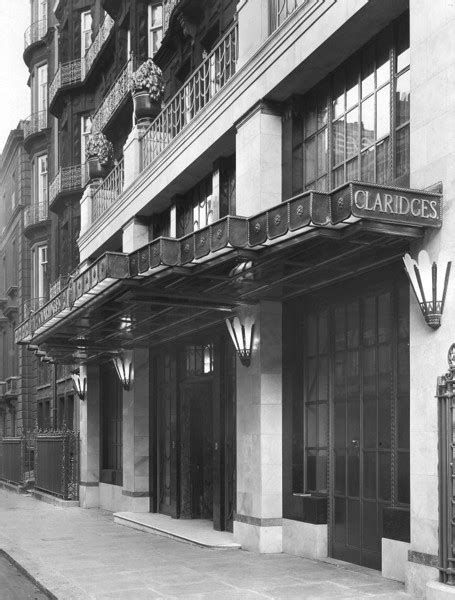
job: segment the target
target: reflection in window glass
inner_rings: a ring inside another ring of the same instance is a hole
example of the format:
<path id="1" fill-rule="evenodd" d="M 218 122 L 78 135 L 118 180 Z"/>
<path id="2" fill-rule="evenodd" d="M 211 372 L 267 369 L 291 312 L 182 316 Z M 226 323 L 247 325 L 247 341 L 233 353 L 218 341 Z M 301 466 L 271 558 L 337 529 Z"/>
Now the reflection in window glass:
<path id="1" fill-rule="evenodd" d="M 375 178 L 374 168 L 375 154 L 375 147 L 370 147 L 369 149 L 362 153 L 361 162 L 361 180 L 367 182 L 374 182 Z"/>
<path id="2" fill-rule="evenodd" d="M 359 110 L 360 109 L 356 108 L 349 112 L 346 117 L 346 157 L 348 158 L 359 153 Z"/>
<path id="3" fill-rule="evenodd" d="M 388 165 L 389 151 L 388 153 L 389 142 L 388 138 L 377 145 L 376 152 L 376 182 L 380 184 L 384 184 L 389 180 L 388 171 Z"/>
<path id="4" fill-rule="evenodd" d="M 404 74 L 397 78 L 396 91 L 396 115 L 397 113 L 396 122 L 397 126 L 406 123 L 410 118 L 410 72 L 408 71 L 404 73 Z"/>
<path id="5" fill-rule="evenodd" d="M 367 147 L 371 145 L 375 140 L 375 100 L 374 96 L 372 96 L 362 103 L 362 122 L 361 143 L 362 149 Z"/>
<path id="6" fill-rule="evenodd" d="M 410 160 L 410 150 L 409 129 L 409 125 L 397 131 L 396 156 L 396 176 L 399 177 L 409 172 Z"/>
<path id="7" fill-rule="evenodd" d="M 390 131 L 390 86 L 388 85 L 383 88 L 377 93 L 377 107 L 376 111 L 377 115 L 376 130 L 376 138 L 380 139 L 386 135 L 388 135 Z"/>

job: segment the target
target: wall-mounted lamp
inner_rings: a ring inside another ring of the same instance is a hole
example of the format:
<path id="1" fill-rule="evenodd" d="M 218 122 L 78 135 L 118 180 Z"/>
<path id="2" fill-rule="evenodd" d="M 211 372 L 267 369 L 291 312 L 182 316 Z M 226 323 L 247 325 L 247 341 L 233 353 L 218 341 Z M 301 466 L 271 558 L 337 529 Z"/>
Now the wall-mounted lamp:
<path id="1" fill-rule="evenodd" d="M 134 377 L 133 366 L 133 354 L 131 350 L 123 351 L 121 354 L 112 358 L 116 371 L 124 390 L 128 391 L 132 385 Z"/>
<path id="2" fill-rule="evenodd" d="M 246 367 L 250 366 L 253 346 L 254 328 L 254 319 L 251 317 L 245 317 L 242 324 L 239 317 L 237 316 L 230 319 L 226 319 L 226 324 L 241 363 Z"/>
<path id="3" fill-rule="evenodd" d="M 81 365 L 70 373 L 73 381 L 73 386 L 75 391 L 80 399 L 84 401 L 87 387 L 87 371 L 85 365 Z"/>
<path id="4" fill-rule="evenodd" d="M 421 310 L 426 322 L 431 328 L 436 329 L 440 327 L 441 323 L 441 317 L 443 313 L 447 290 L 451 267 L 451 261 L 446 262 L 440 261 L 440 265 L 436 262 L 431 263 L 428 253 L 423 249 L 419 254 L 417 261 L 413 260 L 409 254 L 406 254 L 403 259 L 408 277 L 420 306 Z"/>

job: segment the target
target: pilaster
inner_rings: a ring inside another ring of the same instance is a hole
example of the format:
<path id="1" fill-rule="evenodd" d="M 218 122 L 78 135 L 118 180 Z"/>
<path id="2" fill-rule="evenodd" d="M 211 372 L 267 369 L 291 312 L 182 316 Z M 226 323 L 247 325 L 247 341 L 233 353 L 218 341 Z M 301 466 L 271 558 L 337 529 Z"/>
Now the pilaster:
<path id="1" fill-rule="evenodd" d="M 99 506 L 100 449 L 100 373 L 98 365 L 89 364 L 87 367 L 87 389 L 85 400 L 79 400 L 80 430 L 80 505 L 84 508 L 91 508 Z"/>

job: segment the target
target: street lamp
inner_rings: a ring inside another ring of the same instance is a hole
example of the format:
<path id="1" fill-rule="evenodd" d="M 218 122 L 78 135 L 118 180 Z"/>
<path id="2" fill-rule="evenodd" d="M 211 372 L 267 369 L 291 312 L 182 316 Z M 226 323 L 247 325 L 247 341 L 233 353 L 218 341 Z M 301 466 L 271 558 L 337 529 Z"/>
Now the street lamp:
<path id="1" fill-rule="evenodd" d="M 241 323 L 239 316 L 235 316 L 234 318 L 226 319 L 226 324 L 241 363 L 246 367 L 250 367 L 253 346 L 254 328 L 254 319 L 250 316 L 246 316 Z"/>
<path id="2" fill-rule="evenodd" d="M 132 385 L 134 377 L 133 364 L 133 354 L 131 350 L 122 351 L 119 355 L 112 358 L 117 374 L 122 385 L 124 390 L 128 391 Z"/>
<path id="3" fill-rule="evenodd" d="M 84 401 L 87 387 L 87 370 L 85 365 L 81 365 L 70 373 L 73 381 L 73 386 L 75 391 L 80 399 Z"/>
<path id="4" fill-rule="evenodd" d="M 436 329 L 440 327 L 446 296 L 452 261 L 440 261 L 440 265 L 435 260 L 432 264 L 427 251 L 423 250 L 419 252 L 417 262 L 407 253 L 403 258 L 407 274 L 417 299 L 426 322 L 431 328 Z"/>

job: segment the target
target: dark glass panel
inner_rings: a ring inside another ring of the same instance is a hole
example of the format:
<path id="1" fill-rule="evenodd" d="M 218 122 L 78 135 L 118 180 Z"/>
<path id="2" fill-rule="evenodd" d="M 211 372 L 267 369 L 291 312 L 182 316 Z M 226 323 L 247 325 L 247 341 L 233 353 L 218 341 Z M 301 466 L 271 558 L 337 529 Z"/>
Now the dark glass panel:
<path id="1" fill-rule="evenodd" d="M 317 166 L 316 164 L 317 160 L 316 151 L 316 137 L 313 137 L 306 141 L 305 146 L 305 179 L 306 183 L 313 181 L 316 177 L 316 170 Z"/>
<path id="2" fill-rule="evenodd" d="M 337 353 L 335 359 L 334 394 L 334 402 L 344 402 L 345 398 L 346 389 L 345 388 L 345 364 L 344 355 L 341 353 Z"/>
<path id="3" fill-rule="evenodd" d="M 346 406 L 344 402 L 338 402 L 334 404 L 334 444 L 335 448 L 346 448 Z"/>
<path id="4" fill-rule="evenodd" d="M 409 338 L 409 289 L 407 283 L 404 285 L 400 285 L 398 291 L 398 319 L 399 317 L 398 326 L 398 333 L 399 339 L 404 339 L 407 341 Z"/>
<path id="5" fill-rule="evenodd" d="M 328 400 L 329 384 L 328 359 L 324 357 L 319 358 L 318 377 L 318 383 L 319 381 L 318 390 L 318 400 L 323 401 Z"/>
<path id="6" fill-rule="evenodd" d="M 391 294 L 389 293 L 379 295 L 378 300 L 378 342 L 383 343 L 389 341 L 391 336 L 392 323 L 391 321 L 392 317 Z"/>
<path id="7" fill-rule="evenodd" d="M 318 452 L 317 465 L 317 486 L 316 490 L 320 493 L 327 493 L 327 453 L 325 450 L 321 450 Z"/>
<path id="8" fill-rule="evenodd" d="M 347 181 L 358 180 L 359 178 L 358 159 L 356 156 L 356 158 L 348 162 L 346 166 L 346 179 Z"/>
<path id="9" fill-rule="evenodd" d="M 410 72 L 409 70 L 397 78 L 396 83 L 396 125 L 399 126 L 410 120 Z"/>
<path id="10" fill-rule="evenodd" d="M 335 484 L 335 493 L 342 494 L 344 495 L 346 491 L 346 483 L 345 485 L 346 475 L 345 471 L 346 467 L 346 455 L 345 451 L 340 449 L 335 451 Z"/>
<path id="11" fill-rule="evenodd" d="M 398 455 L 398 495 L 397 493 L 399 503 L 408 504 L 410 503 L 410 487 L 409 458 L 409 452 L 399 452 Z"/>
<path id="12" fill-rule="evenodd" d="M 306 346 L 306 352 L 307 356 L 313 356 L 317 354 L 317 315 L 313 314 L 308 315 L 306 331 L 307 329 Z"/>
<path id="13" fill-rule="evenodd" d="M 409 352 L 407 342 L 399 343 L 398 350 L 398 377 L 397 410 L 398 448 L 406 449 L 409 448 L 410 438 L 410 423 L 409 388 Z"/>
<path id="14" fill-rule="evenodd" d="M 364 298 L 364 307 L 363 340 L 363 344 L 368 346 L 374 344 L 376 341 L 376 299 L 373 295 L 373 297 Z"/>
<path id="15" fill-rule="evenodd" d="M 307 454 L 307 467 L 306 471 L 307 485 L 307 491 L 316 491 L 316 452 L 308 449 Z"/>
<path id="16" fill-rule="evenodd" d="M 363 493 L 364 497 L 368 499 L 376 499 L 376 481 L 377 475 L 376 471 L 377 467 L 376 452 L 372 451 L 373 452 L 364 452 L 363 469 L 363 487 L 364 485 Z"/>
<path id="17" fill-rule="evenodd" d="M 378 353 L 378 364 L 379 368 L 378 387 L 378 400 L 379 404 L 378 417 L 378 447 L 384 449 L 391 447 L 391 412 L 392 390 L 391 352 L 391 348 L 389 345 L 379 346 Z"/>
<path id="18" fill-rule="evenodd" d="M 328 112 L 327 93 L 327 89 L 322 89 L 319 93 L 317 114 L 318 124 L 318 129 L 320 129 L 327 125 L 328 121 Z"/>
<path id="19" fill-rule="evenodd" d="M 349 545 L 354 547 L 359 548 L 361 544 L 361 524 L 360 520 L 361 514 L 360 502 L 353 500 L 347 500 L 347 530 L 348 528 L 347 542 Z"/>
<path id="20" fill-rule="evenodd" d="M 362 125 L 361 130 L 361 145 L 362 149 L 367 147 L 371 145 L 375 140 L 375 96 L 371 96 L 362 103 L 361 108 L 362 112 L 361 121 Z"/>
<path id="21" fill-rule="evenodd" d="M 346 114 L 346 159 L 359 153 L 360 132 L 359 108 L 357 107 L 352 110 Z"/>
<path id="22" fill-rule="evenodd" d="M 377 409 L 376 396 L 364 396 L 363 407 L 363 430 L 364 448 L 377 448 Z"/>
<path id="23" fill-rule="evenodd" d="M 346 541 L 346 500 L 343 498 L 335 498 L 334 505 L 334 541 L 344 545 Z"/>
<path id="24" fill-rule="evenodd" d="M 304 132 L 305 138 L 307 138 L 315 133 L 317 128 L 317 109 L 315 105 L 314 105 L 312 101 L 310 105 L 305 106 L 304 127 Z"/>
<path id="25" fill-rule="evenodd" d="M 333 160 L 335 165 L 339 164 L 339 163 L 344 161 L 345 157 L 345 121 L 344 116 L 333 123 Z"/>
<path id="26" fill-rule="evenodd" d="M 362 153 L 361 160 L 361 180 L 365 182 L 374 182 L 375 176 L 375 149 L 376 148 L 372 147 Z"/>
<path id="27" fill-rule="evenodd" d="M 408 173 L 410 169 L 410 147 L 409 130 L 409 126 L 405 126 L 397 132 L 396 137 L 396 177 L 400 177 Z"/>
<path id="28" fill-rule="evenodd" d="M 375 50 L 374 45 L 370 45 L 365 47 L 362 52 L 362 96 L 363 98 L 373 92 L 375 83 L 374 82 L 375 54 Z"/>
<path id="29" fill-rule="evenodd" d="M 317 173 L 319 177 L 327 172 L 328 164 L 328 136 L 327 129 L 326 129 L 317 135 L 317 150 L 318 154 L 317 159 Z"/>
<path id="30" fill-rule="evenodd" d="M 315 447 L 317 444 L 317 404 L 306 404 L 306 428 L 307 432 L 306 445 L 308 447 Z"/>
<path id="31" fill-rule="evenodd" d="M 358 347 L 359 343 L 359 311 L 358 302 L 354 301 L 347 305 L 347 344 L 348 348 L 353 348 Z"/>
<path id="32" fill-rule="evenodd" d="M 389 172 L 389 139 L 387 138 L 379 143 L 376 148 L 376 182 L 380 184 L 386 183 L 390 179 Z"/>
<path id="33" fill-rule="evenodd" d="M 363 505 L 363 514 L 362 525 L 363 523 L 362 541 L 363 549 L 375 552 L 380 552 L 380 538 L 378 524 L 378 505 L 374 502 L 365 502 Z"/>
<path id="34" fill-rule="evenodd" d="M 328 191 L 328 183 L 327 176 L 325 176 L 317 180 L 316 185 L 316 190 L 319 191 L 324 192 Z"/>
<path id="35" fill-rule="evenodd" d="M 303 472 L 303 465 L 294 465 L 292 471 L 292 493 L 304 493 Z"/>
<path id="36" fill-rule="evenodd" d="M 342 166 L 338 168 L 333 171 L 333 188 L 336 188 L 340 186 L 344 183 L 345 183 L 344 166 L 342 164 Z"/>
<path id="37" fill-rule="evenodd" d="M 292 157 L 292 195 L 297 195 L 303 191 L 303 144 L 299 144 L 293 148 Z"/>
<path id="38" fill-rule="evenodd" d="M 350 449 L 348 455 L 348 496 L 359 497 L 360 470 L 359 449 Z"/>
<path id="39" fill-rule="evenodd" d="M 318 443 L 319 447 L 327 446 L 328 442 L 328 403 L 320 403 L 318 406 Z"/>
<path id="40" fill-rule="evenodd" d="M 376 136 L 378 140 L 390 133 L 390 85 L 387 85 L 377 92 L 376 97 Z"/>
<path id="41" fill-rule="evenodd" d="M 328 351 L 328 310 L 319 313 L 318 325 L 319 341 L 318 348 L 319 354 L 326 354 Z"/>
<path id="42" fill-rule="evenodd" d="M 317 399 L 317 358 L 308 358 L 307 363 L 307 402 L 315 402 Z"/>
<path id="43" fill-rule="evenodd" d="M 335 350 L 344 350 L 346 342 L 345 331 L 345 309 L 344 305 L 342 306 L 337 306 L 334 311 L 335 323 Z"/>
<path id="44" fill-rule="evenodd" d="M 391 456 L 390 452 L 379 452 L 378 456 L 379 464 L 378 475 L 379 473 L 379 486 L 378 493 L 379 499 L 389 502 L 391 498 Z"/>

